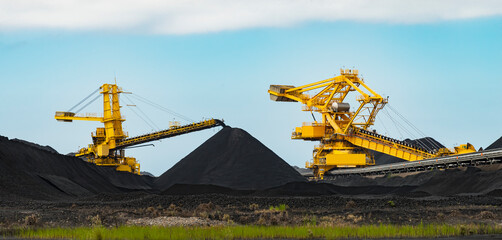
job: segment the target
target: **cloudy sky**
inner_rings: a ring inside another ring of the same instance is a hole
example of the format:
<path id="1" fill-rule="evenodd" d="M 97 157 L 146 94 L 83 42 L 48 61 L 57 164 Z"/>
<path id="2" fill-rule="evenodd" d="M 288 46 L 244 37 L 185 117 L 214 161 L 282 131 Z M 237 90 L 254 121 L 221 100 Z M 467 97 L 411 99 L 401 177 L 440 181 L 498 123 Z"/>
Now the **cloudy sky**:
<path id="1" fill-rule="evenodd" d="M 17 0 L 15 1 L 2 1 L 0 12 L 0 27 L 6 30 L 31 29 L 54 29 L 76 31 L 94 31 L 98 30 L 117 33 L 166 34 L 183 34 L 206 33 L 253 28 L 272 27 L 293 27 L 302 23 L 319 21 L 332 22 L 347 20 L 361 22 L 411 24 L 430 23 L 441 21 L 469 19 L 497 16 L 502 13 L 502 4 L 496 0 L 423 0 L 419 1 L 407 0 L 318 0 L 271 0 L 241 1 L 237 0 L 183 1 L 148 0 L 144 1 L 118 0 L 101 1 L 97 0 L 55 0 L 49 1 Z"/>
<path id="2" fill-rule="evenodd" d="M 271 102 L 266 92 L 270 84 L 300 85 L 332 77 L 343 67 L 357 68 L 374 90 L 389 98 L 390 104 L 424 133 L 435 138 L 447 146 L 470 142 L 478 148 L 485 147 L 502 135 L 502 128 L 498 121 L 502 116 L 500 90 L 502 86 L 502 4 L 498 1 L 427 0 L 415 1 L 379 0 L 339 1 L 229 1 L 219 0 L 197 1 L 166 1 L 28 0 L 0 1 L 0 98 L 2 110 L 0 114 L 0 135 L 24 139 L 53 147 L 64 154 L 90 143 L 90 132 L 100 124 L 91 122 L 58 123 L 53 118 L 54 111 L 69 109 L 105 82 L 112 83 L 115 77 L 123 88 L 192 119 L 223 118 L 229 125 L 245 129 L 291 164 L 302 166 L 310 158 L 314 142 L 290 141 L 291 130 L 305 121 L 311 121 L 310 113 L 301 112 L 301 104 Z M 143 169 L 159 175 L 217 131 L 213 129 L 156 142 L 154 147 L 129 150 L 127 154 L 137 157 Z M 123 111 L 127 120 L 123 125 L 131 136 L 170 126 L 169 121 L 183 119 L 135 101 L 139 108 L 124 106 Z M 419 133 L 401 129 L 385 114 L 380 113 L 374 128 L 397 139 L 420 137 Z M 103 108 L 96 102 L 82 112 L 100 112 Z"/>

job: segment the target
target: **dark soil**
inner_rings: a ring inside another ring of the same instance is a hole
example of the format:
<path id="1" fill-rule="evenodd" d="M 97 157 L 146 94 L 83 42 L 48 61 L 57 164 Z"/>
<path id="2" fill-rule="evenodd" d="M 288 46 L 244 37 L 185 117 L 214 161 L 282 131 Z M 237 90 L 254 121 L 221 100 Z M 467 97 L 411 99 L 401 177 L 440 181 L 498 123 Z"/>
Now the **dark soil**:
<path id="1" fill-rule="evenodd" d="M 502 219 L 502 199 L 489 196 L 454 196 L 445 198 L 429 197 L 413 197 L 396 195 L 376 196 L 367 195 L 349 196 L 335 195 L 313 196 L 263 196 L 207 193 L 191 195 L 180 194 L 172 195 L 163 195 L 134 192 L 126 194 L 101 194 L 86 198 L 81 198 L 65 201 L 29 201 L 22 204 L 12 202 L 0 204 L 0 230 L 16 227 L 62 227 L 89 226 L 97 224 L 96 219 L 105 226 L 116 226 L 127 224 L 128 220 L 142 218 L 153 218 L 161 216 L 178 216 L 183 217 L 196 216 L 222 221 L 227 214 L 233 222 L 239 224 L 287 225 L 320 224 L 332 225 L 363 224 L 426 224 L 430 223 L 465 224 L 482 224 L 497 225 Z M 284 212 L 270 210 L 270 206 L 277 206 L 284 204 L 288 207 Z M 37 219 L 35 224 L 26 221 L 31 218 Z"/>

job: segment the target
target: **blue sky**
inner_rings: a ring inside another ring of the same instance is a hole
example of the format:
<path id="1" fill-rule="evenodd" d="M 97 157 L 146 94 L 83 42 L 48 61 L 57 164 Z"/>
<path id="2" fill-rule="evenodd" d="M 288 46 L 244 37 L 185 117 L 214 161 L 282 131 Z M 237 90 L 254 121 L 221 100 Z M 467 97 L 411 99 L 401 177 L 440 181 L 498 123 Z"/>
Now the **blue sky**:
<path id="1" fill-rule="evenodd" d="M 0 134 L 12 138 L 19 138 L 50 146 L 62 153 L 74 151 L 91 142 L 90 133 L 101 124 L 93 122 L 60 123 L 53 119 L 54 112 L 68 109 L 104 83 L 112 83 L 116 75 L 118 84 L 125 89 L 193 119 L 222 118 L 229 125 L 245 129 L 292 165 L 303 166 L 305 161 L 310 159 L 314 142 L 290 140 L 291 131 L 305 121 L 311 121 L 310 113 L 302 112 L 300 103 L 280 103 L 270 101 L 267 92 L 270 84 L 302 85 L 337 75 L 341 67 L 356 67 L 370 86 L 381 95 L 389 96 L 389 103 L 423 132 L 449 147 L 468 142 L 478 148 L 487 146 L 502 135 L 502 128 L 498 121 L 502 117 L 500 92 L 502 88 L 502 19 L 500 14 L 493 14 L 447 19 L 432 15 L 430 22 L 425 14 L 417 14 L 412 22 L 404 22 L 398 19 L 301 19 L 286 23 L 270 24 L 265 23 L 230 26 L 207 22 L 213 27 L 202 30 L 185 22 L 186 32 L 173 31 L 153 32 L 124 27 L 117 31 L 114 26 L 106 28 L 28 25 L 13 24 L 0 18 L 0 98 L 2 109 L 0 116 Z M 159 175 L 219 130 L 212 129 L 155 142 L 155 146 L 128 150 L 128 154 L 139 159 L 143 170 Z M 131 136 L 151 132 L 151 128 L 127 107 L 123 107 L 123 112 L 127 119 L 124 126 Z M 175 117 L 136 101 L 139 107 L 161 128 L 166 128 Z M 399 139 L 413 136 L 399 134 L 392 122 L 381 113 L 374 128 L 380 132 Z M 98 102 L 86 108 L 84 112 L 99 112 L 103 109 Z M 205 14 L 196 21 L 204 21 Z"/>

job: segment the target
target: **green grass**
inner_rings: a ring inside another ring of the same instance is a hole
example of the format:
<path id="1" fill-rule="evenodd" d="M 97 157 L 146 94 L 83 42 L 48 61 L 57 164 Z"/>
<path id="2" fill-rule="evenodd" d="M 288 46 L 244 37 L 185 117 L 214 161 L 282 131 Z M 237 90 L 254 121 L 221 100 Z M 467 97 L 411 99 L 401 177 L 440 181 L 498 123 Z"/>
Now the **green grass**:
<path id="1" fill-rule="evenodd" d="M 92 228 L 58 228 L 36 229 L 20 229 L 7 235 L 26 238 L 50 238 L 93 239 L 235 239 L 258 238 L 323 238 L 330 239 L 358 237 L 356 238 L 413 237 L 432 237 L 459 236 L 477 234 L 502 234 L 502 228 L 484 225 L 445 225 L 422 224 L 414 226 L 406 225 L 376 225 L 323 227 L 319 226 L 238 226 L 216 227 L 148 227 L 126 226 L 115 228 L 94 227 Z"/>
<path id="2" fill-rule="evenodd" d="M 271 206 L 270 205 L 269 210 L 278 211 L 285 211 L 290 207 L 284 204 L 281 204 L 277 206 Z"/>

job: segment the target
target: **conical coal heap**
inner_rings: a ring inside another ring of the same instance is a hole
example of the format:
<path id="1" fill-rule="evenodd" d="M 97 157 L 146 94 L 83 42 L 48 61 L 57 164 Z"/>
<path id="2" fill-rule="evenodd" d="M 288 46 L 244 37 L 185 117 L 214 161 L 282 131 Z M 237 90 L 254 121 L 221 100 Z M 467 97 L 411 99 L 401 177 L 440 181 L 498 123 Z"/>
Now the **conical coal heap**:
<path id="1" fill-rule="evenodd" d="M 490 150 L 493 149 L 502 148 L 502 137 L 501 137 L 498 139 L 490 145 L 487 148 L 486 146 L 486 150 Z"/>
<path id="2" fill-rule="evenodd" d="M 254 190 L 265 189 L 280 186 L 292 182 L 302 182 L 307 181 L 298 172 L 272 151 L 255 138 L 245 131 L 238 128 L 225 127 L 213 136 L 155 180 L 155 186 L 161 190 L 165 190 L 176 184 L 203 185 L 213 185 L 225 187 L 238 190 Z"/>

